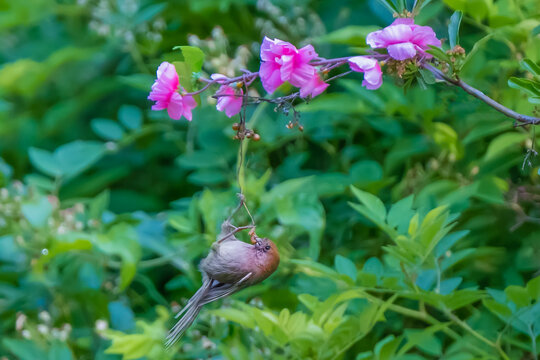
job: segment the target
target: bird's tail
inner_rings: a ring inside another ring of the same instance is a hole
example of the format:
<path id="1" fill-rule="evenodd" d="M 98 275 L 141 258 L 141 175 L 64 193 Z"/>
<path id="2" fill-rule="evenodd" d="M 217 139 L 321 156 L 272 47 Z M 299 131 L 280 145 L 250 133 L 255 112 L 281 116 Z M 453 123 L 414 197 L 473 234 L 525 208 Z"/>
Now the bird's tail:
<path id="1" fill-rule="evenodd" d="M 169 332 L 167 337 L 165 346 L 169 348 L 180 339 L 196 318 L 205 302 L 200 301 L 205 298 L 212 285 L 213 279 L 206 279 L 201 287 L 192 297 L 185 306 L 175 317 L 180 319 Z"/>

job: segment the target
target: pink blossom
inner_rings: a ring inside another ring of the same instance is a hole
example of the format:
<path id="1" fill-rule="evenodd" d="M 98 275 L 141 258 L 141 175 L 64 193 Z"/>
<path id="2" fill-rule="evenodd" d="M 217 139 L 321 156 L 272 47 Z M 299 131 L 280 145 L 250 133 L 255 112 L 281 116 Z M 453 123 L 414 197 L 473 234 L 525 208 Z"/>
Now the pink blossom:
<path id="1" fill-rule="evenodd" d="M 273 93 L 278 87 L 286 81 L 296 87 L 302 87 L 312 80 L 315 73 L 315 68 L 308 63 L 313 59 L 318 56 L 312 45 L 307 45 L 299 50 L 290 43 L 277 39 L 271 40 L 265 37 L 261 46 L 260 54 L 262 62 L 259 73 L 264 89 L 269 93 Z"/>
<path id="2" fill-rule="evenodd" d="M 378 61 L 372 58 L 364 56 L 356 56 L 348 59 L 348 62 L 351 69 L 356 72 L 364 72 L 364 78 L 361 84 L 371 91 L 377 89 L 382 85 L 382 72 Z"/>
<path id="3" fill-rule="evenodd" d="M 429 45 L 440 47 L 442 42 L 437 38 L 435 33 L 431 27 L 415 25 L 413 19 L 407 18 L 398 18 L 389 26 L 381 30 L 369 33 L 365 41 L 373 48 L 386 48 L 390 56 L 397 60 L 404 60 L 412 58 L 418 54 L 428 59 L 432 56 L 424 51 L 429 49 Z"/>
<path id="4" fill-rule="evenodd" d="M 242 99 L 243 93 L 242 89 L 235 90 L 235 88 L 225 84 L 229 78 L 222 74 L 216 73 L 211 75 L 212 80 L 222 85 L 216 93 L 215 95 L 218 95 L 217 103 L 216 107 L 218 111 L 225 111 L 225 113 L 229 118 L 239 113 L 241 109 L 243 101 Z"/>
<path id="5" fill-rule="evenodd" d="M 312 98 L 321 94 L 329 85 L 328 83 L 324 82 L 321 78 L 317 72 L 312 77 L 310 81 L 300 88 L 300 96 L 303 98 L 311 96 Z"/>
<path id="6" fill-rule="evenodd" d="M 157 73 L 157 78 L 152 87 L 148 99 L 157 102 L 152 106 L 152 110 L 160 110 L 167 109 L 168 114 L 173 120 L 178 120 L 183 116 L 190 121 L 192 120 L 192 109 L 196 107 L 197 104 L 191 95 L 182 96 L 177 91 L 179 87 L 179 79 L 174 65 L 164 61 L 158 68 Z"/>
<path id="7" fill-rule="evenodd" d="M 222 85 L 216 93 L 219 97 L 218 98 L 216 107 L 218 111 L 224 111 L 229 118 L 237 114 L 241 111 L 243 101 L 242 97 L 243 93 L 242 89 L 236 90 L 230 86 L 226 85 Z"/>

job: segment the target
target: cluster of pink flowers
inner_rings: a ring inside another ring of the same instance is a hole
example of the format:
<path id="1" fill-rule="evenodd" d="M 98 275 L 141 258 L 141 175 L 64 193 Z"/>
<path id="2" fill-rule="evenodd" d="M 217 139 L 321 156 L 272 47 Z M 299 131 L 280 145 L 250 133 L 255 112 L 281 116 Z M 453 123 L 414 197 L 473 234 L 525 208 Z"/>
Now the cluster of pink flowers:
<path id="1" fill-rule="evenodd" d="M 258 73 L 263 87 L 268 93 L 272 93 L 286 81 L 298 89 L 301 98 L 315 97 L 324 92 L 329 85 L 318 72 L 333 61 L 319 58 L 311 44 L 298 49 L 290 43 L 277 39 L 271 40 L 265 36 L 260 51 L 261 65 Z M 386 28 L 370 33 L 365 40 L 373 49 L 386 49 L 388 53 L 387 57 L 400 61 L 417 57 L 421 60 L 431 58 L 430 54 L 426 53 L 430 46 L 440 46 L 441 43 L 431 27 L 415 25 L 412 18 L 399 18 Z M 157 78 L 147 99 L 157 102 L 152 106 L 152 110 L 167 109 L 169 116 L 176 120 L 183 116 L 188 120 L 192 120 L 192 110 L 197 104 L 192 96 L 204 90 L 187 94 L 180 84 L 174 65 L 164 61 L 157 70 Z M 234 81 L 221 74 L 213 74 L 207 82 L 219 84 L 220 87 L 216 93 L 218 111 L 223 111 L 229 118 L 240 112 L 243 104 L 243 90 L 235 86 Z M 346 59 L 351 71 L 364 73 L 362 85 L 371 90 L 378 89 L 382 84 L 382 72 L 379 62 L 372 56 L 355 56 Z M 334 64 L 343 64 L 346 60 L 335 59 Z"/>

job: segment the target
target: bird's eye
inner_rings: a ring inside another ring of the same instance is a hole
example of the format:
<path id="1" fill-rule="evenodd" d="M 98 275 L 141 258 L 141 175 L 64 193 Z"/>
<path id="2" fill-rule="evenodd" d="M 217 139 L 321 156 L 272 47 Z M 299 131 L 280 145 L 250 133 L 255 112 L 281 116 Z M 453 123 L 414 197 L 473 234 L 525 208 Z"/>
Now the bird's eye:
<path id="1" fill-rule="evenodd" d="M 268 245 L 266 247 L 265 245 L 265 250 L 268 251 L 272 248 Z"/>

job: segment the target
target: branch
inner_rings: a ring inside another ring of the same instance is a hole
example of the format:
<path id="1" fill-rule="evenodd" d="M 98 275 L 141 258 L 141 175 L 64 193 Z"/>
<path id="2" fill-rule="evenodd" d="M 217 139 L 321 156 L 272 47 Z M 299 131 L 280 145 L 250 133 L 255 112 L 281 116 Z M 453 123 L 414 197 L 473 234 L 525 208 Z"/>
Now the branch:
<path id="1" fill-rule="evenodd" d="M 498 111 L 509 117 L 514 119 L 520 123 L 514 126 L 535 125 L 540 124 L 540 118 L 521 114 L 508 108 L 489 97 L 479 90 L 471 86 L 458 78 L 454 79 L 446 75 L 440 70 L 429 64 L 424 64 L 423 67 L 433 73 L 435 77 L 448 83 L 461 88 L 467 93 L 484 102 Z"/>

